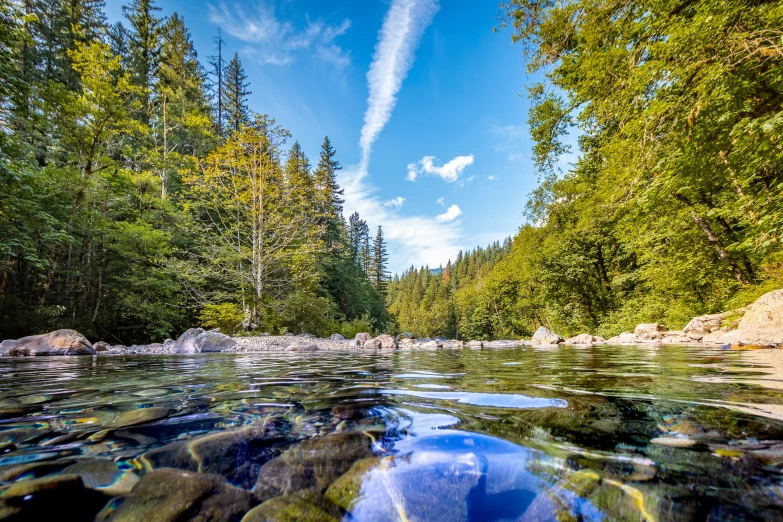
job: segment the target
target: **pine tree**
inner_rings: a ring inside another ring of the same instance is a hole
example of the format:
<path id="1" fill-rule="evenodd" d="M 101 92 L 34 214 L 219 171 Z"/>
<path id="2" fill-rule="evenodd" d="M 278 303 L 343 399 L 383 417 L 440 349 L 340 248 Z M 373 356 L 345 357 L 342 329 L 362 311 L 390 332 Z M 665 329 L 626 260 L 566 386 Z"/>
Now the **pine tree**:
<path id="1" fill-rule="evenodd" d="M 324 140 L 320 154 L 320 159 L 315 172 L 316 189 L 318 193 L 318 200 L 325 230 L 325 239 L 327 248 L 333 248 L 339 238 L 342 220 L 342 213 L 344 200 L 340 197 L 345 193 L 336 182 L 336 172 L 341 169 L 340 163 L 334 159 L 336 153 L 327 135 Z"/>
<path id="2" fill-rule="evenodd" d="M 383 235 L 382 226 L 378 225 L 377 232 L 372 245 L 372 262 L 371 271 L 372 283 L 378 292 L 384 300 L 387 294 L 388 273 L 387 270 L 388 254 Z"/>
<path id="3" fill-rule="evenodd" d="M 129 6 L 123 6 L 123 11 L 129 22 L 131 31 L 129 43 L 130 59 L 130 67 L 134 80 L 134 84 L 142 88 L 143 115 L 141 121 L 146 124 L 150 124 L 153 116 L 152 97 L 153 88 L 156 81 L 159 58 L 162 46 L 162 19 L 155 16 L 155 12 L 162 9 L 154 5 L 155 0 L 134 0 Z"/>
<path id="4" fill-rule="evenodd" d="M 229 63 L 225 71 L 225 105 L 227 129 L 237 133 L 240 130 L 241 126 L 249 122 L 250 114 L 247 99 L 251 93 L 248 80 L 237 53 L 233 58 Z"/>

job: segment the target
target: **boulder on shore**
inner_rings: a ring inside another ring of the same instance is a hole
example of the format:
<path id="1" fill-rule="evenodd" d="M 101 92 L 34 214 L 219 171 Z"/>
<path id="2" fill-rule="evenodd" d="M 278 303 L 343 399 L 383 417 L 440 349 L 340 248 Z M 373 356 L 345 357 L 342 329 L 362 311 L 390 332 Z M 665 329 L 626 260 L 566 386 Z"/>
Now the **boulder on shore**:
<path id="1" fill-rule="evenodd" d="M 364 342 L 365 342 L 373 338 L 372 337 L 369 333 L 357 333 L 354 339 L 360 343 L 362 346 Z"/>
<path id="2" fill-rule="evenodd" d="M 701 340 L 706 336 L 713 332 L 720 330 L 724 318 L 730 315 L 733 312 L 724 312 L 717 314 L 712 314 L 704 315 L 692 318 L 690 322 L 683 328 L 682 335 L 695 340 Z"/>
<path id="3" fill-rule="evenodd" d="M 631 332 L 624 332 L 616 336 L 610 338 L 606 340 L 606 344 L 635 344 L 639 342 L 635 334 Z"/>
<path id="4" fill-rule="evenodd" d="M 287 351 L 296 352 L 304 352 L 317 351 L 318 349 L 317 345 L 311 342 L 304 340 L 300 340 L 302 341 L 297 341 L 291 344 L 287 347 Z"/>
<path id="5" fill-rule="evenodd" d="M 93 343 L 93 347 L 96 352 L 105 352 L 109 350 L 111 346 L 108 342 L 103 341 L 99 341 L 95 343 Z"/>
<path id="6" fill-rule="evenodd" d="M 571 337 L 565 340 L 564 344 L 571 345 L 592 345 L 595 341 L 595 337 L 587 333 L 583 333 L 576 336 Z"/>
<path id="7" fill-rule="evenodd" d="M 62 329 L 45 334 L 29 336 L 10 342 L 4 341 L 8 356 L 50 356 L 73 355 L 94 355 L 96 352 L 91 343 L 81 334 L 74 330 Z"/>
<path id="8" fill-rule="evenodd" d="M 783 289 L 778 289 L 764 294 L 755 302 L 747 308 L 737 328 L 719 337 L 716 341 L 723 344 L 767 346 L 772 347 L 783 345 Z"/>
<path id="9" fill-rule="evenodd" d="M 634 334 L 637 341 L 658 341 L 662 339 L 668 330 L 658 323 L 650 323 L 648 324 L 640 324 L 635 327 Z"/>
<path id="10" fill-rule="evenodd" d="M 479 349 L 483 347 L 483 342 L 479 340 L 472 340 L 467 343 L 468 348 L 477 348 Z"/>
<path id="11" fill-rule="evenodd" d="M 367 349 L 397 349 L 397 342 L 395 338 L 387 334 L 383 334 L 375 338 L 370 339 L 364 342 L 363 347 Z"/>
<path id="12" fill-rule="evenodd" d="M 330 338 L 332 341 L 344 341 L 345 339 L 346 338 L 342 335 L 338 333 L 335 333 L 331 335 Z"/>
<path id="13" fill-rule="evenodd" d="M 171 349 L 172 353 L 181 354 L 189 354 L 227 351 L 235 347 L 236 343 L 232 338 L 223 334 L 215 332 L 207 332 L 200 328 L 191 328 L 182 334 L 176 341 Z"/>
<path id="14" fill-rule="evenodd" d="M 532 338 L 532 345 L 551 345 L 563 343 L 564 339 L 560 336 L 554 332 L 543 326 L 542 326 L 537 329 Z"/>

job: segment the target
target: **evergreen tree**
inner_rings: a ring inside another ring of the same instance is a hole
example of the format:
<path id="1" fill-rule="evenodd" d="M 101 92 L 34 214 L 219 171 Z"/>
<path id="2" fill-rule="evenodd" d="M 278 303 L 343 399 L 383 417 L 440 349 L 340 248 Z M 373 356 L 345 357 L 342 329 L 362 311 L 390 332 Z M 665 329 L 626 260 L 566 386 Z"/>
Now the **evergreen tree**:
<path id="1" fill-rule="evenodd" d="M 249 82 L 237 54 L 235 54 L 233 58 L 226 67 L 225 73 L 225 101 L 226 123 L 227 128 L 234 132 L 238 132 L 243 124 L 248 124 L 250 112 L 247 103 L 247 99 L 251 92 L 249 89 Z"/>
<path id="2" fill-rule="evenodd" d="M 336 183 L 336 172 L 341 169 L 340 163 L 335 159 L 336 153 L 327 135 L 322 144 L 319 161 L 315 173 L 315 181 L 318 194 L 318 202 L 323 218 L 326 245 L 328 249 L 334 248 L 340 235 L 342 222 L 342 211 L 344 201 L 341 197 L 345 191 Z"/>
<path id="3" fill-rule="evenodd" d="M 370 271 L 373 285 L 384 300 L 387 294 L 387 286 L 389 277 L 387 269 L 388 257 L 387 249 L 383 235 L 382 226 L 379 225 L 372 246 L 372 265 Z"/>
<path id="4" fill-rule="evenodd" d="M 130 55 L 130 68 L 135 85 L 141 87 L 143 111 L 141 121 L 146 124 L 150 124 L 153 116 L 152 95 L 157 76 L 159 64 L 159 57 L 162 46 L 162 19 L 155 16 L 156 12 L 162 9 L 154 5 L 156 0 L 133 0 L 129 6 L 123 6 L 123 11 L 130 25 L 130 38 L 128 44 Z"/>

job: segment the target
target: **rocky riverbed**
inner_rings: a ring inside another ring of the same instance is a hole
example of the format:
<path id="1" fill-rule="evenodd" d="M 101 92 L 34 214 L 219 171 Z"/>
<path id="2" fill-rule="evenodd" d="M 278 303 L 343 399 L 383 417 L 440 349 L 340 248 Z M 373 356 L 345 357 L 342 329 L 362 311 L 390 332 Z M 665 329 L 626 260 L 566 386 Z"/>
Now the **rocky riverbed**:
<path id="1" fill-rule="evenodd" d="M 309 334 L 275 336 L 264 334 L 254 336 L 232 337 L 215 330 L 209 331 L 199 328 L 188 329 L 176 340 L 168 339 L 163 342 L 144 345 L 112 345 L 103 341 L 92 343 L 83 335 L 73 330 L 59 330 L 45 334 L 25 337 L 17 340 L 5 340 L 0 343 L 0 356 L 14 357 L 68 355 L 187 354 L 229 352 L 244 353 L 278 351 L 311 352 L 322 350 L 417 350 L 502 348 L 525 345 L 536 346 L 588 346 L 605 344 L 620 345 L 652 344 L 675 345 L 695 345 L 731 347 L 783 347 L 783 288 L 763 295 L 756 302 L 745 308 L 722 313 L 694 317 L 682 330 L 672 331 L 657 323 L 640 324 L 631 332 L 624 332 L 608 339 L 585 333 L 565 339 L 544 326 L 540 327 L 529 340 L 462 341 L 439 338 L 418 339 L 409 334 L 394 336 L 384 334 L 374 337 L 367 333 L 359 333 L 352 339 L 345 339 L 341 334 L 334 334 L 328 338 L 317 338 Z"/>

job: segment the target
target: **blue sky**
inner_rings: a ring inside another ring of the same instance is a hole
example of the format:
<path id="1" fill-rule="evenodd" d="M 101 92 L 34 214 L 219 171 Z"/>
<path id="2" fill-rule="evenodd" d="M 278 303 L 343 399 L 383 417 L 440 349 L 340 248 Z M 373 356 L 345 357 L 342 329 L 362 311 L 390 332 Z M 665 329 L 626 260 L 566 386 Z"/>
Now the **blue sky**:
<path id="1" fill-rule="evenodd" d="M 346 191 L 346 215 L 356 209 L 374 227 L 382 224 L 389 243 L 391 271 L 398 272 L 412 265 L 438 267 L 460 251 L 513 235 L 523 221 L 524 203 L 535 185 L 526 120 L 529 103 L 525 97 L 526 76 L 521 47 L 512 44 L 509 29 L 493 32 L 500 16 L 497 0 L 320 0 L 158 0 L 163 16 L 178 12 L 189 26 L 202 63 L 215 51 L 213 40 L 220 26 L 229 54 L 238 53 L 251 83 L 250 108 L 271 115 L 297 138 L 314 164 L 325 134 L 329 136 L 344 167 L 338 179 Z M 111 21 L 122 19 L 121 0 L 107 0 L 106 11 Z"/>

